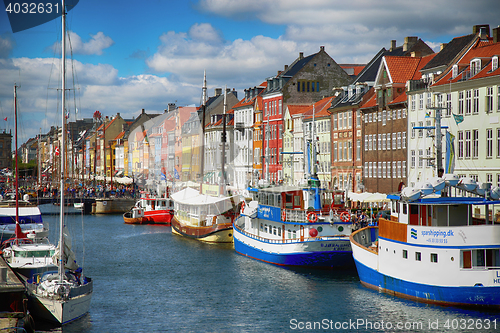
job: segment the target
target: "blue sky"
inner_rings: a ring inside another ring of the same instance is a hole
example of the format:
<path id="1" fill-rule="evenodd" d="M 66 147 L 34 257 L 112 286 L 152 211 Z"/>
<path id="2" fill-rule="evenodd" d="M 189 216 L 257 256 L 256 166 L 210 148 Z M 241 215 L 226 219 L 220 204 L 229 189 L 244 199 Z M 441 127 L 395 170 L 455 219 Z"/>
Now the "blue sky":
<path id="1" fill-rule="evenodd" d="M 497 0 L 423 0 L 416 2 L 397 0 L 372 1 L 364 0 L 341 1 L 335 0 L 200 0 L 180 1 L 158 0 L 141 1 L 133 0 L 81 0 L 67 15 L 74 61 L 68 76 L 68 85 L 76 87 L 70 97 L 72 118 L 90 118 L 96 109 L 111 117 L 118 112 L 125 118 L 137 117 L 142 108 L 151 113 L 162 112 L 171 101 L 181 105 L 200 104 L 203 70 L 206 70 L 210 96 L 216 87 L 236 88 L 241 99 L 244 89 L 257 85 L 295 60 L 300 51 L 308 55 L 319 51 L 321 45 L 337 63 L 367 63 L 382 47 L 389 48 L 391 40 L 395 39 L 400 46 L 405 36 L 418 36 L 436 50 L 454 37 L 470 34 L 474 24 L 490 24 L 490 29 L 500 24 L 500 12 Z M 13 84 L 20 84 L 19 101 L 21 131 L 20 143 L 36 135 L 41 127 L 44 134 L 51 126 L 60 124 L 57 88 L 59 83 L 57 43 L 60 39 L 60 20 L 55 20 L 22 32 L 12 33 L 6 13 L 0 12 L 0 118 L 9 118 L 0 127 L 10 129 L 13 125 Z"/>

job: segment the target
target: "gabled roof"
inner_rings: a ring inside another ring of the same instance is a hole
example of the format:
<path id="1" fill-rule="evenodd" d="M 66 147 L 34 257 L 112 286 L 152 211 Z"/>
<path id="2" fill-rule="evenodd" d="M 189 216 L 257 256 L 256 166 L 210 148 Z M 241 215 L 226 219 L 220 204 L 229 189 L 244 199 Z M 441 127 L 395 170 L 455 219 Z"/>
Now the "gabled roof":
<path id="1" fill-rule="evenodd" d="M 425 71 L 425 70 L 441 66 L 446 66 L 465 48 L 476 38 L 477 34 L 472 34 L 468 35 L 454 38 L 430 61 L 421 69 Z"/>
<path id="2" fill-rule="evenodd" d="M 306 113 L 311 106 L 309 105 L 288 105 L 287 108 L 291 116 L 299 114 L 303 114 Z"/>
<path id="3" fill-rule="evenodd" d="M 334 98 L 333 96 L 329 96 L 331 97 L 326 97 L 317 102 L 310 106 L 306 113 L 304 115 L 304 120 L 313 118 L 313 114 L 314 112 L 314 117 L 329 117 L 330 113 L 328 111 L 329 106 L 330 108 L 331 103 Z"/>

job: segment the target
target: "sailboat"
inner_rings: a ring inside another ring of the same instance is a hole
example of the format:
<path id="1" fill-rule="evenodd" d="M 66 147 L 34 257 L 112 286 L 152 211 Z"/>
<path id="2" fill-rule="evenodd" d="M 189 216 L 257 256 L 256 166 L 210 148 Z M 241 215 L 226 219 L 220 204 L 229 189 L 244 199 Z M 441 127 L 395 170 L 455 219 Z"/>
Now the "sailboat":
<path id="1" fill-rule="evenodd" d="M 18 183 L 18 177 L 19 173 L 18 168 L 18 140 L 17 117 L 17 90 L 18 86 L 14 85 L 15 139 L 15 185 L 16 191 L 14 200 L 0 200 L 0 244 L 7 245 L 7 241 L 15 238 L 19 227 L 22 232 L 39 239 L 40 238 L 48 236 L 48 229 L 43 224 L 40 209 L 35 205 L 26 200 L 19 200 Z"/>
<path id="2" fill-rule="evenodd" d="M 60 218 L 59 243 L 57 252 L 54 256 L 58 264 L 58 268 L 57 272 L 47 272 L 42 275 L 35 276 L 27 286 L 28 292 L 31 299 L 31 310 L 34 316 L 41 318 L 59 325 L 63 325 L 73 321 L 83 316 L 89 311 L 92 293 L 93 293 L 93 283 L 92 279 L 83 275 L 82 268 L 77 265 L 74 255 L 71 250 L 71 243 L 64 221 L 64 194 L 65 172 L 65 163 L 61 163 L 60 192 Z M 65 1 L 62 1 L 62 75 L 62 132 L 65 133 L 65 38 L 66 33 L 65 24 L 66 12 Z M 65 135 L 62 135 L 62 142 L 60 151 L 61 161 L 64 161 L 65 155 Z"/>

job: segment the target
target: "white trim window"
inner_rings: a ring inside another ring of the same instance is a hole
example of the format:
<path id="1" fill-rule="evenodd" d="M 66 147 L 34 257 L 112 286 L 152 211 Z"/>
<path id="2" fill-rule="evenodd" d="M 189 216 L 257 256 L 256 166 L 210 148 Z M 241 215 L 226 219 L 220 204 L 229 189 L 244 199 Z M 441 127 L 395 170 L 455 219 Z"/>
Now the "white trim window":
<path id="1" fill-rule="evenodd" d="M 485 109 L 486 113 L 494 112 L 493 111 L 493 86 L 489 87 L 487 87 L 486 92 L 486 102 Z"/>
<path id="2" fill-rule="evenodd" d="M 486 129 L 486 158 L 492 158 L 493 156 L 493 129 L 489 128 L 490 129 Z"/>

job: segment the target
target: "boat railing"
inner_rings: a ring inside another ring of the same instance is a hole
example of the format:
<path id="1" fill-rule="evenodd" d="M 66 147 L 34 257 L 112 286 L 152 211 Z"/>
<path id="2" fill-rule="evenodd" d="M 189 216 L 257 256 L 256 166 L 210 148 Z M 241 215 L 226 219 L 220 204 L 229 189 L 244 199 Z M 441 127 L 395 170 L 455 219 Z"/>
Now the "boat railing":
<path id="1" fill-rule="evenodd" d="M 340 234 L 336 235 L 322 236 L 310 237 L 284 238 L 267 238 L 252 234 L 244 230 L 236 224 L 233 226 L 240 232 L 251 238 L 264 242 L 269 243 L 280 244 L 295 243 L 311 241 L 323 241 L 349 237 L 349 235 Z"/>

